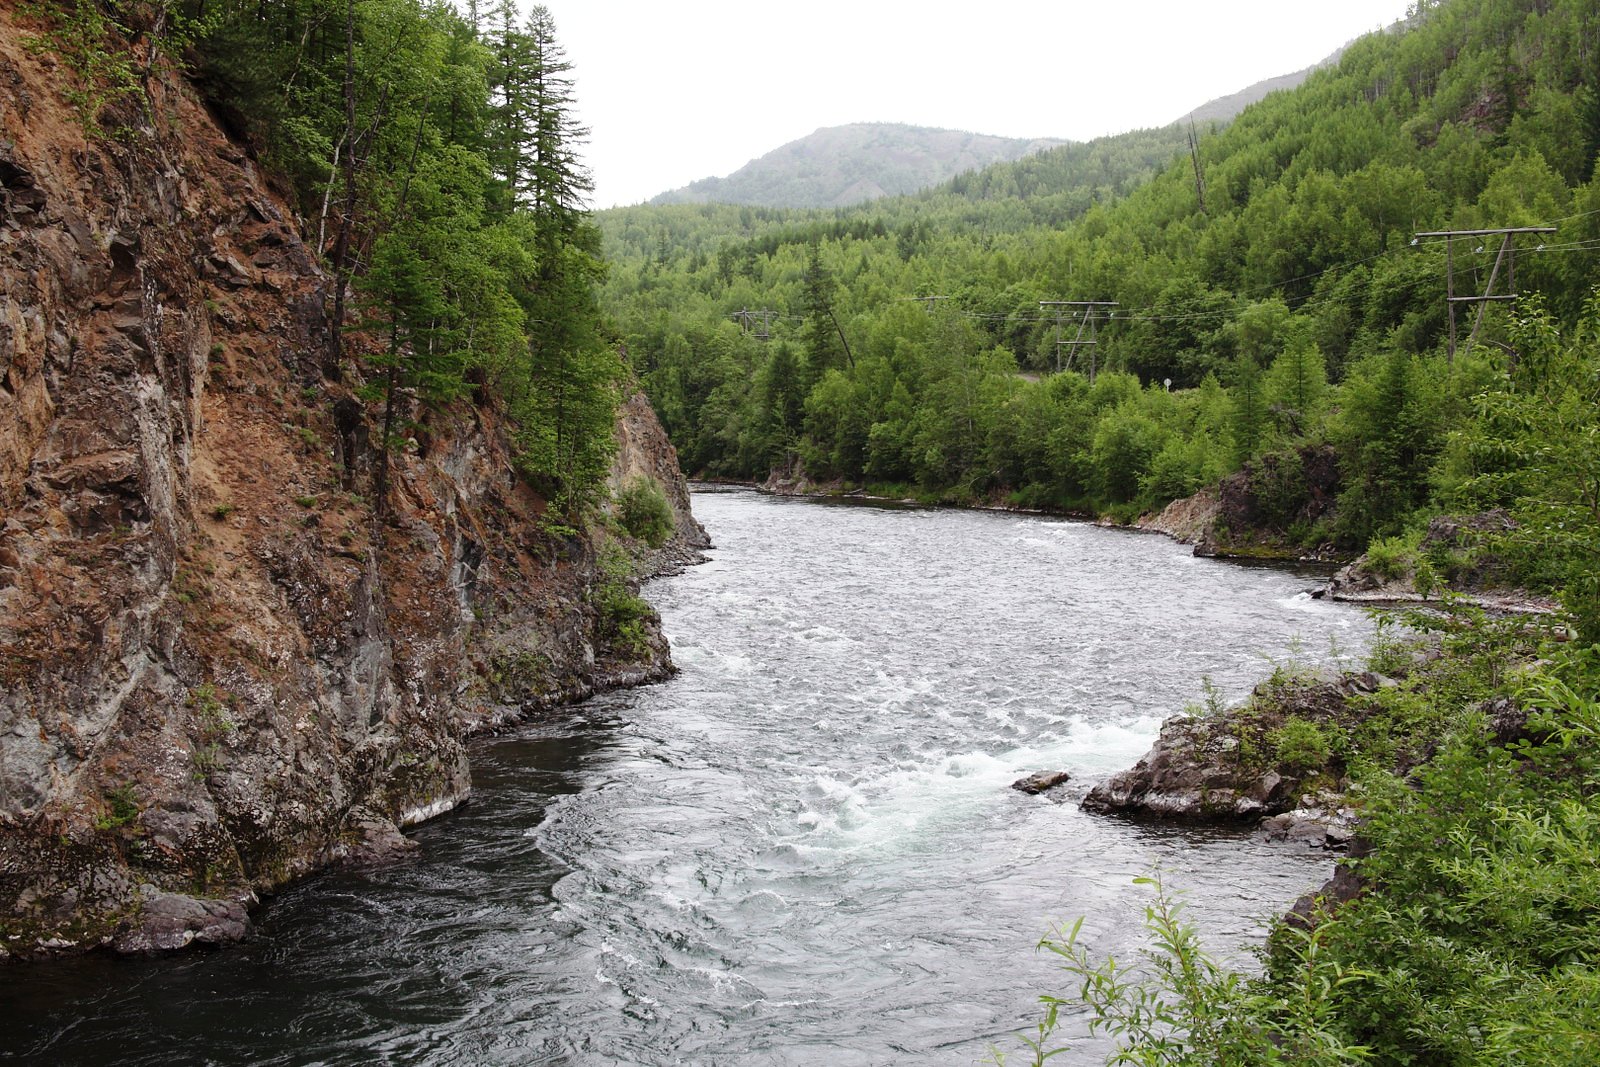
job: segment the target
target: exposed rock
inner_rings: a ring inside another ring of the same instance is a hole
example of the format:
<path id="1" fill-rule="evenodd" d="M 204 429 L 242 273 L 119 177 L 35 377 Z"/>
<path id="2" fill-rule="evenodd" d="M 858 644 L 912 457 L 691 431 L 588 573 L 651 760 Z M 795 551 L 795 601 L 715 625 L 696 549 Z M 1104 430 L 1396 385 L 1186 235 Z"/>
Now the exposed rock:
<path id="1" fill-rule="evenodd" d="M 1367 554 L 1339 570 L 1328 582 L 1327 597 L 1339 601 L 1373 604 L 1400 604 L 1437 602 L 1446 592 L 1455 594 L 1461 601 L 1490 611 L 1511 614 L 1550 615 L 1559 608 L 1556 599 L 1505 586 L 1505 567 L 1494 550 L 1494 539 L 1515 530 L 1517 524 L 1505 510 L 1497 509 L 1469 516 L 1437 516 L 1432 519 L 1412 559 L 1398 561 L 1397 569 L 1379 568 Z"/>
<path id="2" fill-rule="evenodd" d="M 792 456 L 786 464 L 773 468 L 768 477 L 760 486 L 763 491 L 782 496 L 836 496 L 845 492 L 842 480 L 836 479 L 820 482 L 813 480 L 806 471 L 803 461 L 797 456 Z"/>
<path id="3" fill-rule="evenodd" d="M 1310 548 L 1290 538 L 1290 530 L 1326 525 L 1333 515 L 1341 481 L 1336 452 L 1329 446 L 1306 446 L 1293 452 L 1272 453 L 1252 460 L 1213 488 L 1203 489 L 1190 497 L 1172 501 L 1160 513 L 1142 516 L 1132 524 L 1135 529 L 1164 534 L 1184 544 L 1192 544 L 1196 556 L 1221 558 L 1298 560 L 1304 562 L 1333 562 L 1345 557 L 1331 541 Z"/>
<path id="4" fill-rule="evenodd" d="M 1304 768 L 1283 763 L 1274 754 L 1273 733 L 1292 718 L 1342 729 L 1365 714 L 1360 703 L 1345 700 L 1368 682 L 1363 675 L 1291 677 L 1263 683 L 1246 705 L 1217 716 L 1182 715 L 1167 719 L 1153 748 L 1134 766 L 1093 787 L 1082 802 L 1083 810 L 1102 814 L 1121 813 L 1190 821 L 1249 821 L 1294 810 L 1307 783 L 1315 779 L 1340 780 L 1344 769 L 1337 764 Z"/>
<path id="5" fill-rule="evenodd" d="M 1209 537 L 1221 511 L 1215 491 L 1202 490 L 1192 496 L 1170 502 L 1159 514 L 1143 516 L 1134 523 L 1135 529 L 1164 534 L 1183 544 L 1194 544 Z"/>
<path id="6" fill-rule="evenodd" d="M 1309 847 L 1338 851 L 1346 850 L 1355 833 L 1357 818 L 1354 810 L 1346 805 L 1341 794 L 1319 791 L 1301 797 L 1296 809 L 1263 819 L 1260 827 L 1269 841 L 1301 842 Z"/>
<path id="7" fill-rule="evenodd" d="M 141 900 L 126 929 L 116 934 L 110 943 L 117 951 L 125 953 L 145 953 L 180 949 L 195 943 L 217 944 L 241 939 L 251 929 L 244 901 L 205 899 L 154 890 Z"/>
<path id="8" fill-rule="evenodd" d="M 352 371 L 325 377 L 327 278 L 284 206 L 175 72 L 157 68 L 148 79 L 150 120 L 131 108 L 129 136 L 88 142 L 66 98 L 68 70 L 25 48 L 26 33 L 12 5 L 0 7 L 0 76 L 29 93 L 31 109 L 0 108 L 0 661 L 0 947 L 17 956 L 101 946 L 139 952 L 241 936 L 253 895 L 325 865 L 401 854 L 410 847 L 398 828 L 450 809 L 470 794 L 465 737 L 543 706 L 664 676 L 672 667 L 657 627 L 641 648 L 611 648 L 595 602 L 597 542 L 545 532 L 544 503 L 516 473 L 496 414 L 465 405 L 419 414 L 414 447 L 394 453 L 388 521 L 372 521 L 370 434 Z M 614 479 L 649 473 L 674 500 L 679 532 L 658 560 L 687 560 L 703 541 L 665 439 L 646 406 L 629 402 Z"/>
<path id="9" fill-rule="evenodd" d="M 661 549 L 651 551 L 647 569 L 652 574 L 675 573 L 704 559 L 703 551 L 711 546 L 710 539 L 691 511 L 688 487 L 679 467 L 676 450 L 666 438 L 645 394 L 638 389 L 630 394 L 619 409 L 617 433 L 618 453 L 612 469 L 609 485 L 614 496 L 632 477 L 645 476 L 661 487 L 673 511 L 676 533 Z"/>
<path id="10" fill-rule="evenodd" d="M 1272 769 L 1261 769 L 1244 764 L 1238 757 L 1238 740 L 1208 719 L 1180 716 L 1166 720 L 1154 748 L 1133 767 L 1092 788 L 1081 804 L 1083 810 L 1103 814 L 1118 813 L 1197 821 L 1242 821 L 1285 810 L 1293 802 L 1292 781 Z"/>
<path id="11" fill-rule="evenodd" d="M 1030 795 L 1038 795 L 1065 783 L 1070 780 L 1070 773 L 1063 771 L 1039 771 L 1013 782 L 1011 788 Z"/>
<path id="12" fill-rule="evenodd" d="M 1289 926 L 1303 930 L 1313 928 L 1325 919 L 1336 914 L 1339 908 L 1360 896 L 1367 887 L 1367 883 L 1350 864 L 1342 862 L 1336 866 L 1333 876 L 1318 890 L 1301 896 L 1283 919 Z M 1348 843 L 1349 860 L 1359 859 L 1370 854 L 1370 842 L 1356 834 Z"/>

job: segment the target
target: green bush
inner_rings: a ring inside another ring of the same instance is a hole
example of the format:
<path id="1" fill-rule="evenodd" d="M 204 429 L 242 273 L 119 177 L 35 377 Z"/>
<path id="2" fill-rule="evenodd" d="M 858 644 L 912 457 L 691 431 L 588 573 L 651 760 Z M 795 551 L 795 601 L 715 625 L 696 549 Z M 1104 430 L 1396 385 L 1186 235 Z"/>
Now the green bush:
<path id="1" fill-rule="evenodd" d="M 1289 718 L 1282 726 L 1270 732 L 1268 736 L 1277 760 L 1280 765 L 1300 770 L 1312 770 L 1326 766 L 1332 754 L 1329 742 L 1323 731 L 1316 723 L 1300 718 Z"/>
<path id="2" fill-rule="evenodd" d="M 1146 909 L 1145 925 L 1154 942 L 1142 965 L 1128 966 L 1110 958 L 1097 963 L 1079 940 L 1083 920 L 1039 945 L 1057 956 L 1077 987 L 1072 997 L 1042 996 L 1046 1012 L 1033 1037 L 1022 1037 L 1031 1055 L 1030 1064 L 1039 1067 L 1069 1048 L 1052 1046 L 1061 1007 L 1088 1006 L 1088 1031 L 1115 1037 L 1119 1046 L 1109 1063 L 1163 1067 L 1248 1067 L 1272 1064 L 1326 1067 L 1367 1062 L 1366 1049 L 1341 1035 L 1328 993 L 1350 981 L 1353 975 L 1323 951 L 1323 941 L 1336 924 L 1326 923 L 1311 932 L 1289 930 L 1280 942 L 1280 953 L 1295 964 L 1277 989 L 1249 980 L 1217 962 L 1202 949 L 1195 927 L 1182 919 L 1182 907 L 1155 879 L 1140 878 L 1135 883 L 1154 887 L 1157 897 Z M 1006 1057 L 996 1051 L 992 1062 L 1003 1064 Z"/>
<path id="3" fill-rule="evenodd" d="M 608 544 L 601 550 L 593 602 L 598 612 L 597 635 L 603 646 L 630 659 L 644 659 L 650 651 L 648 623 L 654 616 L 653 608 L 628 587 L 633 567 L 627 554 L 616 544 Z"/>
<path id="4" fill-rule="evenodd" d="M 1395 580 L 1409 574 L 1416 565 L 1422 532 L 1418 530 L 1399 536 L 1375 539 L 1369 544 L 1366 554 L 1366 566 L 1374 574 L 1383 580 Z"/>
<path id="5" fill-rule="evenodd" d="M 673 512 L 661 487 L 651 478 L 640 476 L 629 481 L 615 497 L 618 521 L 631 537 L 644 541 L 653 548 L 660 548 L 675 532 L 675 520 Z"/>

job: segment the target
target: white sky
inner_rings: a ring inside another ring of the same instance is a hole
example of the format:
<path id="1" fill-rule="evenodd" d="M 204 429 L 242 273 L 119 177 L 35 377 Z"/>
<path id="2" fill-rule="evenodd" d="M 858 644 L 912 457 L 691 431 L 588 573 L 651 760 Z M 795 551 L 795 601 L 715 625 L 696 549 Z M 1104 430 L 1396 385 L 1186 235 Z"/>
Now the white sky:
<path id="1" fill-rule="evenodd" d="M 940 0 L 810 0 L 780 5 L 743 0 L 545 0 L 573 68 L 580 120 L 592 130 L 585 157 L 594 175 L 596 208 L 635 203 L 702 177 L 727 175 L 751 159 L 822 127 L 857 122 L 898 122 L 1008 136 L 1078 139 L 1169 123 L 1205 101 L 1316 63 L 1346 41 L 1405 16 L 1408 0 L 967 0 L 961 4 Z"/>

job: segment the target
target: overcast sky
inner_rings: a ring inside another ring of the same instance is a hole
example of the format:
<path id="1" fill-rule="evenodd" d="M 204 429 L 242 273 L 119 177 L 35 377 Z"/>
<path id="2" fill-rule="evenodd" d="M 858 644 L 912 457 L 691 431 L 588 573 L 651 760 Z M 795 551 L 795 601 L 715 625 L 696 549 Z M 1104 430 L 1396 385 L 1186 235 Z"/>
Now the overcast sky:
<path id="1" fill-rule="evenodd" d="M 1095 0 L 968 0 L 962 4 L 935 0 L 819 0 L 779 5 L 753 0 L 547 0 L 576 79 L 580 118 L 592 131 L 585 155 L 595 180 L 594 207 L 636 203 L 699 178 L 726 175 L 756 157 L 821 127 L 856 122 L 898 122 L 1008 136 L 1081 139 L 1174 121 L 1195 106 L 1263 79 L 1310 66 L 1350 39 L 1404 17 L 1408 0 Z"/>

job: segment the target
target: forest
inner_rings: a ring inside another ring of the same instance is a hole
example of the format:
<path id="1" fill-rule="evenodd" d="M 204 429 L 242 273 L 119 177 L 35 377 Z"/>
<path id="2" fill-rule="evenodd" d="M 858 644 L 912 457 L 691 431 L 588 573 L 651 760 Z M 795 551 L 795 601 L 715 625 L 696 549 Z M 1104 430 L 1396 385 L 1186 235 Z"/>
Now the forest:
<path id="1" fill-rule="evenodd" d="M 1514 503 L 1485 497 L 1465 440 L 1453 439 L 1486 388 L 1501 382 L 1516 360 L 1513 333 L 1536 319 L 1570 332 L 1580 320 L 1600 259 L 1600 187 L 1591 179 L 1600 141 L 1595 12 L 1582 2 L 1420 4 L 1403 30 L 1367 36 L 1297 90 L 1273 94 L 1226 127 L 1198 129 L 1192 158 L 1183 126 L 1111 137 L 975 172 L 925 194 L 831 212 L 704 206 L 636 207 L 599 213 L 611 267 L 602 298 L 689 470 L 713 477 L 758 480 L 798 464 L 810 478 L 936 501 L 1009 503 L 1131 518 L 1235 472 L 1298 468 L 1296 456 L 1326 445 L 1340 458 L 1339 506 L 1313 521 L 1295 522 L 1297 500 L 1279 500 L 1280 531 L 1291 544 L 1354 551 L 1441 508 Z M 1518 237 L 1514 271 L 1522 302 L 1458 305 L 1459 351 L 1447 356 L 1445 259 L 1451 258 L 1457 295 L 1485 292 L 1501 238 L 1415 238 L 1418 232 L 1552 225 L 1554 233 Z M 1116 301 L 1090 312 L 1045 301 Z"/>

